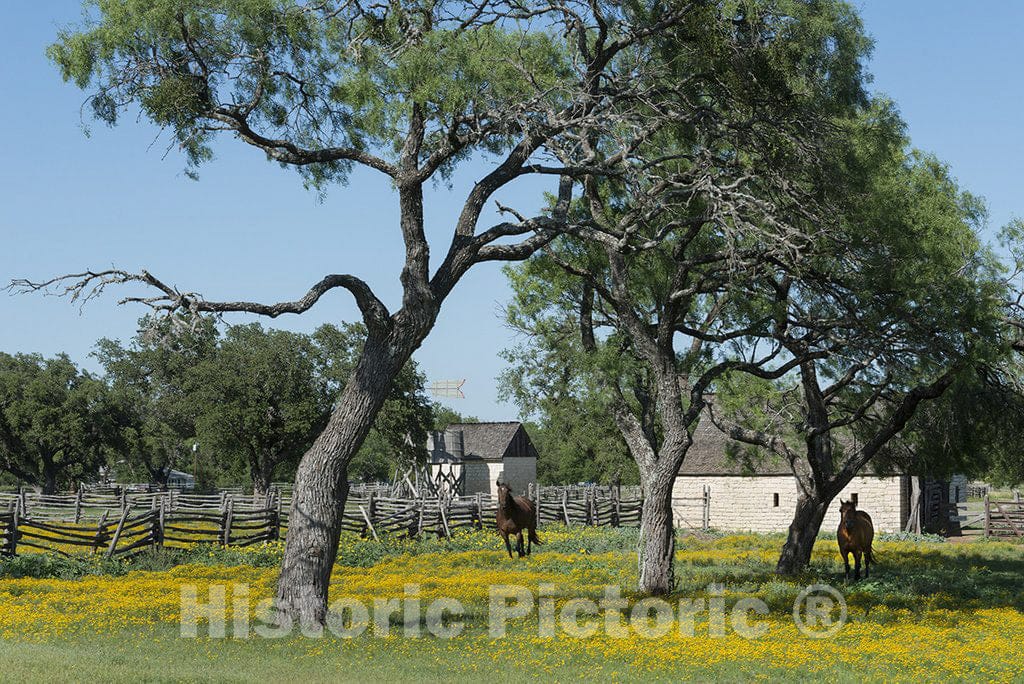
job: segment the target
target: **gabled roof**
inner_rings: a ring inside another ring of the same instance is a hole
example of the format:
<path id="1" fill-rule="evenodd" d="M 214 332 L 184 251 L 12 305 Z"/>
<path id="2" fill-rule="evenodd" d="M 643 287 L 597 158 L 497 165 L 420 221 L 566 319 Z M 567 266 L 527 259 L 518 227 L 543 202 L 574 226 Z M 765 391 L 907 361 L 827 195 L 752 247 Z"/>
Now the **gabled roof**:
<path id="1" fill-rule="evenodd" d="M 444 433 L 461 432 L 463 437 L 463 459 L 468 460 L 479 460 L 499 462 L 504 458 L 537 457 L 537 452 L 522 424 L 516 420 L 508 422 L 458 423 L 449 425 Z M 452 446 L 448 443 L 446 451 L 451 454 Z"/>
<path id="2" fill-rule="evenodd" d="M 785 459 L 770 451 L 731 439 L 717 427 L 706 413 L 701 416 L 693 435 L 693 442 L 686 455 L 679 471 L 679 475 L 710 476 L 726 476 L 730 475 L 759 476 L 793 475 L 790 465 Z M 877 471 L 872 463 L 861 474 L 866 476 L 903 474 L 897 470 Z M 848 433 L 838 435 L 837 442 L 848 448 L 855 448 L 858 442 Z"/>
<path id="3" fill-rule="evenodd" d="M 761 449 L 732 440 L 714 425 L 708 416 L 704 415 L 700 420 L 693 436 L 693 443 L 686 454 L 679 475 L 790 475 L 792 472 L 787 462 L 776 455 Z"/>

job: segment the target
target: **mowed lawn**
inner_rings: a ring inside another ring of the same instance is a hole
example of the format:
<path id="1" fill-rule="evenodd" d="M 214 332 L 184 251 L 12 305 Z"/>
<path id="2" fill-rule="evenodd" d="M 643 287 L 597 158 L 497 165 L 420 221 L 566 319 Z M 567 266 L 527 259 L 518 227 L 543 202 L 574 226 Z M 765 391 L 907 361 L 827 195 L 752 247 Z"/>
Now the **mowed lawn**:
<path id="1" fill-rule="evenodd" d="M 509 619 L 503 639 L 488 634 L 491 586 L 517 585 L 561 616 L 576 598 L 600 602 L 608 585 L 621 586 L 630 606 L 641 599 L 628 593 L 636 580 L 636 531 L 551 528 L 540 531 L 546 543 L 527 559 L 510 561 L 492 533 L 470 533 L 452 540 L 375 542 L 345 537 L 333 582 L 332 601 L 365 606 L 372 617 L 375 600 L 419 601 L 416 619 L 384 614 L 389 634 L 372 624 L 356 638 L 293 635 L 279 638 L 211 638 L 201 620 L 197 639 L 179 636 L 182 586 L 194 587 L 199 600 L 205 603 L 211 586 L 224 586 L 228 603 L 251 606 L 272 595 L 280 545 L 246 550 L 195 549 L 117 563 L 24 557 L 0 565 L 0 681 L 324 681 L 385 679 L 391 681 L 520 681 L 553 679 L 648 680 L 821 680 L 1024 680 L 1024 584 L 1024 545 L 1005 543 L 952 544 L 918 540 L 877 540 L 878 571 L 867 581 L 844 583 L 834 539 L 819 540 L 811 570 L 802 577 L 781 579 L 772 572 L 782 537 L 750 535 L 679 537 L 676 590 L 669 607 L 725 605 L 724 629 L 711 609 L 697 609 L 652 638 L 653 621 L 625 616 L 606 628 L 606 613 L 595 616 L 583 610 L 572 624 L 596 633 L 582 637 L 556 623 L 553 635 L 542 632 L 536 607 L 526 617 Z M 840 590 L 847 604 L 847 622 L 832 638 L 811 639 L 796 628 L 791 610 L 800 591 L 810 584 L 829 584 Z M 424 628 L 427 606 L 440 597 L 462 604 L 461 633 L 451 638 L 434 637 Z M 744 613 L 761 635 L 751 639 L 735 630 L 730 611 L 739 600 L 754 598 L 764 602 L 768 613 Z M 348 610 L 340 628 L 357 629 L 348 618 Z M 406 627 L 420 636 L 402 635 Z"/>

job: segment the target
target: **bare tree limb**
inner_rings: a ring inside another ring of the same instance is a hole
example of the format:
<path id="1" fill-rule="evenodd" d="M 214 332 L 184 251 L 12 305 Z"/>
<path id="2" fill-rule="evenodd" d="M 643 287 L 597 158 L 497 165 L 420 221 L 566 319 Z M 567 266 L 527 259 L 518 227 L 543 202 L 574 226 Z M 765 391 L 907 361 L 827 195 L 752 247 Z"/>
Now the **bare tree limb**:
<path id="1" fill-rule="evenodd" d="M 141 303 L 155 310 L 170 313 L 179 312 L 188 314 L 242 312 L 275 318 L 284 314 L 300 314 L 310 309 L 328 291 L 338 288 L 347 289 L 354 297 L 368 328 L 374 331 L 386 330 L 390 324 L 390 313 L 365 282 L 355 276 L 340 274 L 328 275 L 317 283 L 300 299 L 272 304 L 243 301 L 223 302 L 208 301 L 196 292 L 183 292 L 165 283 L 145 270 L 133 273 L 117 269 L 102 271 L 89 271 L 58 276 L 45 281 L 36 282 L 25 279 L 12 280 L 6 289 L 16 293 L 39 292 L 66 297 L 83 304 L 101 295 L 107 286 L 131 283 L 142 283 L 158 290 L 161 294 L 149 297 L 134 296 L 122 298 L 118 304 Z"/>

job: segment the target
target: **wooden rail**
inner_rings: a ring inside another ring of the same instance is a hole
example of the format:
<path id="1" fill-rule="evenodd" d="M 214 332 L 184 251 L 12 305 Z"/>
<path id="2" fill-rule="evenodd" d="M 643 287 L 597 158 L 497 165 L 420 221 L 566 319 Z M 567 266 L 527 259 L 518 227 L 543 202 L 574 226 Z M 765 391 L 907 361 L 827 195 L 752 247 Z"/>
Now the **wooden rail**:
<path id="1" fill-rule="evenodd" d="M 1018 491 L 1012 501 L 999 501 L 990 499 L 987 494 L 984 498 L 984 531 L 985 537 L 1009 537 L 1024 538 L 1024 504 Z"/>
<path id="2" fill-rule="evenodd" d="M 0 554 L 14 556 L 20 547 L 67 554 L 75 550 L 106 553 L 109 558 L 138 552 L 147 548 L 180 547 L 203 543 L 225 546 L 244 546 L 281 539 L 286 535 L 291 504 L 290 492 L 275 491 L 265 497 L 226 492 L 209 496 L 174 492 L 122 492 L 93 492 L 47 496 L 22 492 L 0 501 Z M 400 498 L 379 495 L 377 489 L 367 488 L 365 495 L 349 495 L 343 515 L 341 529 L 368 537 L 387 535 L 420 536 L 426 534 L 449 537 L 465 529 L 495 529 L 498 500 L 490 493 L 442 498 Z M 539 524 L 621 527 L 639 526 L 643 499 L 622 497 L 617 487 L 535 486 L 527 493 L 536 506 Z M 706 491 L 703 497 L 673 500 L 674 508 L 687 507 L 686 526 L 708 528 L 710 495 Z"/>

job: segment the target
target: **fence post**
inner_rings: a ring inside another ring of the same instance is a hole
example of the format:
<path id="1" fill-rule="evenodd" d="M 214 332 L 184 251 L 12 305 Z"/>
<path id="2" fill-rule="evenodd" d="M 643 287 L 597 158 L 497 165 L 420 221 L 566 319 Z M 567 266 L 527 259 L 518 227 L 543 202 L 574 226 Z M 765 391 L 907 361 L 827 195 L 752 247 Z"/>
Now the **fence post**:
<path id="1" fill-rule="evenodd" d="M 422 536 L 424 513 L 425 515 L 425 509 L 426 499 L 424 495 L 415 500 L 418 505 L 418 517 L 416 529 L 416 537 Z"/>
<path id="2" fill-rule="evenodd" d="M 80 486 L 76 493 L 74 521 L 76 525 L 80 522 L 81 515 L 82 497 L 82 491 Z"/>
<path id="3" fill-rule="evenodd" d="M 159 503 L 158 515 L 155 521 L 155 527 L 153 531 L 154 539 L 154 546 L 162 549 L 163 547 L 165 520 L 166 501 L 162 498 L 160 498 Z"/>
<path id="4" fill-rule="evenodd" d="M 612 491 L 614 506 L 613 527 L 618 527 L 622 524 L 620 522 L 621 510 L 621 505 L 620 488 L 616 487 L 610 491 Z"/>
<path id="5" fill-rule="evenodd" d="M 227 498 L 222 527 L 223 536 L 222 539 L 222 545 L 226 547 L 229 545 L 233 513 L 233 498 Z"/>
<path id="6" fill-rule="evenodd" d="M 705 494 L 703 494 L 703 516 L 700 521 L 703 528 L 706 532 L 711 526 L 711 487 L 705 484 Z"/>
<path id="7" fill-rule="evenodd" d="M 475 496 L 476 502 L 477 521 L 477 525 L 478 529 L 483 529 L 483 516 L 482 493 L 478 491 Z"/>
<path id="8" fill-rule="evenodd" d="M 379 538 L 376 532 L 372 523 L 371 517 L 364 508 L 364 507 L 359 504 L 358 509 L 362 515 L 367 524 L 369 530 L 375 540 L 379 541 Z"/>
<path id="9" fill-rule="evenodd" d="M 12 557 L 16 555 L 17 544 L 19 536 L 19 512 L 17 506 L 15 506 L 12 515 L 7 547 L 7 550 Z"/>
<path id="10" fill-rule="evenodd" d="M 439 499 L 438 503 L 441 520 L 446 537 L 447 538 L 451 538 L 451 531 L 449 527 L 445 510 L 447 503 L 444 501 Z"/>
<path id="11" fill-rule="evenodd" d="M 989 538 L 991 531 L 991 518 L 989 496 L 987 493 L 984 497 L 984 534 L 985 538 Z"/>
<path id="12" fill-rule="evenodd" d="M 109 510 L 105 509 L 102 514 L 97 527 L 97 531 L 94 542 L 93 551 L 94 555 L 98 551 L 100 547 L 106 540 L 106 533 L 107 521 Z"/>
<path id="13" fill-rule="evenodd" d="M 276 499 L 275 516 L 274 521 L 275 523 L 273 540 L 280 540 L 281 536 L 281 517 L 282 505 L 280 491 L 276 495 Z"/>
<path id="14" fill-rule="evenodd" d="M 371 530 L 372 530 L 376 511 L 376 496 L 374 491 L 371 491 L 367 503 L 366 510 L 366 514 L 368 517 Z M 376 534 L 374 530 L 374 536 L 376 539 Z"/>
<path id="15" fill-rule="evenodd" d="M 566 526 L 570 526 L 570 517 L 568 511 L 567 505 L 568 501 L 568 488 L 563 488 L 562 493 L 562 505 L 565 522 Z"/>
<path id="16" fill-rule="evenodd" d="M 106 557 L 108 559 L 112 558 L 121 534 L 125 522 L 131 509 L 131 505 L 125 507 L 121 515 L 113 537 L 107 552 Z"/>
<path id="17" fill-rule="evenodd" d="M 543 496 L 542 495 L 543 488 L 538 482 L 536 489 L 536 517 L 538 526 L 542 522 L 541 509 Z"/>

